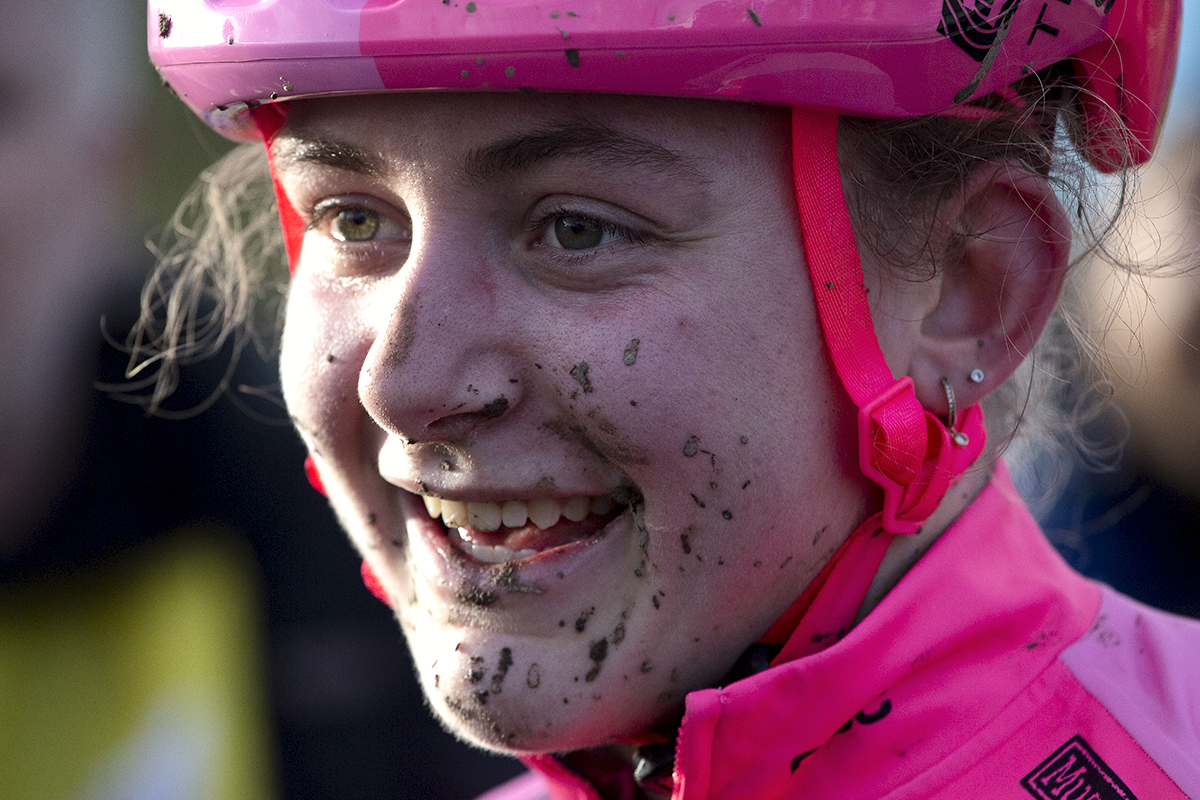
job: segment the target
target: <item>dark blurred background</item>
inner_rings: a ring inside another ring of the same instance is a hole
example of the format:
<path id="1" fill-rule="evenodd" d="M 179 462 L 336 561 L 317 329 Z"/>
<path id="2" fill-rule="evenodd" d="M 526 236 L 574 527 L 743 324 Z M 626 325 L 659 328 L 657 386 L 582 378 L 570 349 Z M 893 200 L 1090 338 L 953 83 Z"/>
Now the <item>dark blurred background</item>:
<path id="1" fill-rule="evenodd" d="M 229 148 L 162 89 L 144 54 L 144 5 L 133 0 L 2 0 L 4 43 L 0 53 L 0 546 L 0 797 L 61 798 L 470 798 L 521 770 L 515 762 L 468 749 L 441 731 L 424 707 L 398 627 L 387 610 L 362 587 L 356 558 L 325 503 L 304 480 L 302 449 L 278 400 L 275 365 L 249 348 L 230 377 L 227 356 L 187 369 L 170 409 L 198 408 L 225 379 L 230 389 L 210 409 L 183 419 L 160 419 L 94 388 L 123 381 L 127 356 L 101 333 L 121 341 L 137 316 L 138 294 L 152 260 L 148 249 L 194 176 Z M 1108 443 L 1133 432 L 1128 457 L 1113 470 L 1074 469 L 1067 493 L 1043 517 L 1053 539 L 1076 566 L 1151 604 L 1200 617 L 1200 361 L 1195 278 L 1186 275 L 1153 282 L 1148 306 L 1098 280 L 1090 295 L 1095 330 L 1104 335 L 1140 324 L 1143 342 L 1107 336 L 1119 403 L 1094 429 Z M 1172 175 L 1190 175 L 1197 113 L 1194 99 L 1177 91 L 1168 141 Z M 1187 232 L 1194 216 L 1191 177 L 1154 188 L 1164 225 Z M 1181 69 L 1196 73 L 1190 49 Z"/>

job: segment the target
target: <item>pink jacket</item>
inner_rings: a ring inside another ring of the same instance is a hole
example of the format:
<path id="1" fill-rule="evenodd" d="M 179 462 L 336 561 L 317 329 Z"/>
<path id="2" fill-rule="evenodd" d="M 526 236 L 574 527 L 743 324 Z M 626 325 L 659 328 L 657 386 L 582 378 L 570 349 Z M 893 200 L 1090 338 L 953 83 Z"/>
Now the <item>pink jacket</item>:
<path id="1" fill-rule="evenodd" d="M 1200 800 L 1200 623 L 1151 609 L 1073 573 L 1044 539 L 1001 465 L 990 485 L 873 611 L 839 643 L 814 655 L 792 661 L 727 686 L 689 693 L 676 751 L 674 800 L 869 798 L 937 800 L 995 798 L 1018 800 Z M 551 756 L 528 759 L 532 772 L 484 795 L 480 800 L 597 800 L 594 789 Z"/>

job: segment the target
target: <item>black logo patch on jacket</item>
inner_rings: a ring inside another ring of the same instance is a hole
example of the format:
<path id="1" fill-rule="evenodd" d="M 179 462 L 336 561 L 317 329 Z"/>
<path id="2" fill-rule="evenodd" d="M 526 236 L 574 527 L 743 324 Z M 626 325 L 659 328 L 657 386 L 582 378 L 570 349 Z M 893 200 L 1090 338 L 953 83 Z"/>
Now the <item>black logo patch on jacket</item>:
<path id="1" fill-rule="evenodd" d="M 1091 748 L 1079 734 L 1069 740 L 1029 774 L 1021 780 L 1021 784 L 1036 800 L 1061 800 L 1068 797 L 1092 800 L 1137 800 L 1134 794 Z"/>
<path id="2" fill-rule="evenodd" d="M 994 45 L 1001 34 L 1006 31 L 1019 5 L 1019 0 L 943 0 L 942 19 L 937 28 L 938 33 L 950 38 L 957 46 L 978 62 L 982 62 Z"/>

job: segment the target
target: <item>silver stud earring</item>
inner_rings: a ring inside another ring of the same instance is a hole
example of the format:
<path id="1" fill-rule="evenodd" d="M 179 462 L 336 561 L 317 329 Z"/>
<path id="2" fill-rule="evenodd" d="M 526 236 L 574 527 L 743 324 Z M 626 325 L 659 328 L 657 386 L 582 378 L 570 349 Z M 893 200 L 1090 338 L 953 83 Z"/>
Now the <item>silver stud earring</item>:
<path id="1" fill-rule="evenodd" d="M 948 404 L 948 413 L 947 428 L 954 443 L 962 448 L 969 444 L 969 438 L 965 433 L 956 430 L 957 416 L 957 412 L 954 393 L 952 386 L 948 378 L 942 377 L 941 383 L 946 395 Z"/>
<path id="2" fill-rule="evenodd" d="M 979 384 L 983 381 L 985 376 L 983 370 L 976 368 L 971 371 L 969 377 L 970 381 L 975 384 Z"/>

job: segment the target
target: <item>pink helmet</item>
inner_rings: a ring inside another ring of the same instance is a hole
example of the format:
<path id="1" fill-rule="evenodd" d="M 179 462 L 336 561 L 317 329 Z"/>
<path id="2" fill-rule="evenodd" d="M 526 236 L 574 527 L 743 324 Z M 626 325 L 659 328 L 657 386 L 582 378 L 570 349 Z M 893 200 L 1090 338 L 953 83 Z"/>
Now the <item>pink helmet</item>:
<path id="1" fill-rule="evenodd" d="M 863 532 L 914 533 L 982 450 L 985 436 L 979 407 L 957 414 L 948 389 L 948 425 L 917 403 L 911 379 L 892 377 L 875 336 L 836 160 L 837 115 L 901 117 L 948 113 L 1048 66 L 1071 59 L 1085 122 L 1084 151 L 1097 167 L 1110 170 L 1147 159 L 1153 149 L 1171 85 L 1179 36 L 1181 0 L 910 0 L 899 2 L 811 0 L 573 0 L 558 6 L 524 0 L 166 0 L 149 0 L 149 41 L 152 58 L 167 82 L 212 128 L 233 139 L 253 140 L 278 127 L 278 115 L 248 113 L 263 104 L 303 97 L 397 91 L 444 90 L 603 92 L 717 98 L 791 106 L 798 206 L 814 294 L 831 357 L 844 386 L 859 410 L 860 466 L 884 491 L 884 507 L 850 539 L 872 555 L 842 559 L 850 571 L 837 581 L 859 586 L 834 615 L 852 619 L 889 538 L 856 535 Z M 286 197 L 279 195 L 285 230 L 298 230 Z M 298 252 L 298 239 L 288 235 L 290 257 Z"/>
<path id="2" fill-rule="evenodd" d="M 245 110 L 276 100 L 322 95 L 407 90 L 506 90 L 579 91 L 729 98 L 780 105 L 824 107 L 850 115 L 896 117 L 935 114 L 1001 88 L 1042 67 L 1073 56 L 1098 143 L 1117 135 L 1107 109 L 1116 109 L 1132 135 L 1135 155 L 1142 160 L 1151 152 L 1170 86 L 1179 31 L 1179 0 L 912 0 L 900 3 L 685 0 L 673 4 L 640 0 L 575 0 L 561 6 L 512 0 L 279 0 L 149 0 L 150 55 L 165 79 L 211 127 L 233 139 L 258 138 Z"/>

